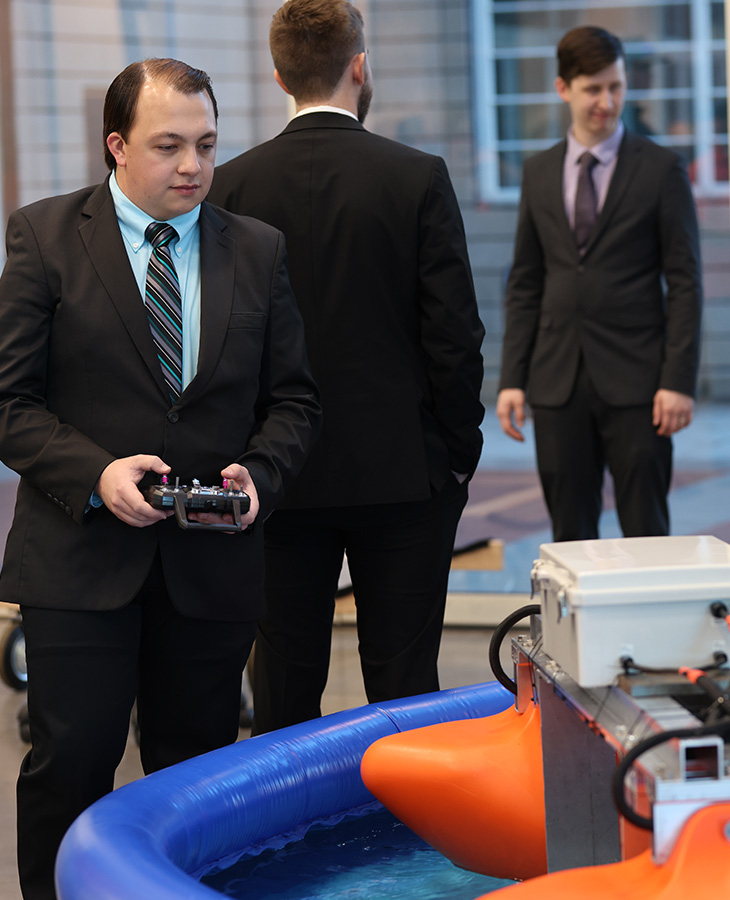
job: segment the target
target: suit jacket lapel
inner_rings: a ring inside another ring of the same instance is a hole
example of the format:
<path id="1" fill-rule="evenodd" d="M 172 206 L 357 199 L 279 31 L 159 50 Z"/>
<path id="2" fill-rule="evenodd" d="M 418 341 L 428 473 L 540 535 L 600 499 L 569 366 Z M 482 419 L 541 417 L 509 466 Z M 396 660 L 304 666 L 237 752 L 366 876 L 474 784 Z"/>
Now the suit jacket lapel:
<path id="1" fill-rule="evenodd" d="M 559 238 L 561 242 L 565 241 L 574 242 L 575 241 L 565 209 L 565 203 L 563 193 L 563 179 L 564 159 L 568 141 L 563 141 L 553 147 L 546 153 L 543 167 L 546 201 L 546 208 L 555 211 L 556 225 L 559 231 Z"/>
<path id="2" fill-rule="evenodd" d="M 209 380 L 218 362 L 229 324 L 234 292 L 235 276 L 235 241 L 226 234 L 226 225 L 209 204 L 202 203 L 200 218 L 201 292 L 201 332 L 197 373 L 182 395 L 183 402 L 196 396 Z"/>
<path id="3" fill-rule="evenodd" d="M 163 377 L 150 329 L 146 311 L 138 286 L 131 268 L 118 224 L 114 205 L 108 186 L 104 182 L 89 198 L 82 212 L 85 220 L 78 229 L 93 265 L 124 325 L 164 396 L 169 400 L 169 393 Z"/>

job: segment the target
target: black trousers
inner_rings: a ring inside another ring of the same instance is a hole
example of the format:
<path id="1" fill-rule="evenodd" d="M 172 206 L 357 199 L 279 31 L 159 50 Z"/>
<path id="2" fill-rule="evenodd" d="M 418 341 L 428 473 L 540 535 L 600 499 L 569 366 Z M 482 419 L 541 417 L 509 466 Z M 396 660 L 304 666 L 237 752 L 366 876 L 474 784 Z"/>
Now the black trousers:
<path id="1" fill-rule="evenodd" d="M 25 900 L 55 900 L 53 869 L 60 840 L 74 819 L 89 805 L 113 789 L 115 771 L 125 751 L 133 702 L 137 700 L 141 758 L 145 774 L 236 741 L 238 735 L 241 677 L 255 634 L 256 623 L 215 622 L 186 618 L 176 612 L 166 592 L 161 564 L 157 560 L 137 598 L 124 608 L 108 612 L 59 611 L 25 607 L 22 612 L 28 665 L 28 703 L 32 746 L 22 764 L 17 788 L 18 810 L 18 858 L 21 887 Z"/>
<path id="2" fill-rule="evenodd" d="M 254 735 L 321 716 L 321 697 L 327 682 L 336 591 L 343 558 L 346 550 L 356 605 L 361 667 L 368 701 L 373 702 L 439 690 L 437 661 L 443 623 L 448 577 L 457 525 L 467 499 L 467 486 L 452 479 L 443 491 L 426 501 L 372 506 L 276 511 L 265 525 L 267 611 L 259 626 L 254 657 Z"/>
<path id="3" fill-rule="evenodd" d="M 557 408 L 533 407 L 538 468 L 546 502 L 551 518 L 555 542 L 598 538 L 598 525 L 602 507 L 602 490 L 605 467 L 613 477 L 617 513 L 624 536 L 661 536 L 669 533 L 669 516 L 667 499 L 672 473 L 672 444 L 669 438 L 658 436 L 652 421 L 652 404 L 627 407 L 610 406 L 598 396 L 585 369 L 581 366 L 573 393 L 567 404 Z"/>

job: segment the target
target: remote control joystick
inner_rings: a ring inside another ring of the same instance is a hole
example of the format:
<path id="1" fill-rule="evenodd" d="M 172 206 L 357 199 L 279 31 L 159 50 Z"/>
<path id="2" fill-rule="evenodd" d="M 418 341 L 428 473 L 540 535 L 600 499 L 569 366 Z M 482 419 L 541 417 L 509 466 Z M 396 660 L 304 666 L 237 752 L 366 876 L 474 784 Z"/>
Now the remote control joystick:
<path id="1" fill-rule="evenodd" d="M 192 479 L 192 485 L 180 485 L 177 477 L 174 486 L 169 484 L 168 477 L 163 475 L 160 484 L 146 487 L 142 491 L 147 501 L 156 509 L 174 511 L 179 526 L 186 530 L 214 530 L 230 532 L 244 530 L 241 520 L 250 508 L 250 497 L 244 492 L 229 486 L 229 481 L 225 479 L 222 486 L 201 486 L 199 479 Z M 233 524 L 218 523 L 209 524 L 188 520 L 187 511 L 203 512 L 232 513 Z"/>

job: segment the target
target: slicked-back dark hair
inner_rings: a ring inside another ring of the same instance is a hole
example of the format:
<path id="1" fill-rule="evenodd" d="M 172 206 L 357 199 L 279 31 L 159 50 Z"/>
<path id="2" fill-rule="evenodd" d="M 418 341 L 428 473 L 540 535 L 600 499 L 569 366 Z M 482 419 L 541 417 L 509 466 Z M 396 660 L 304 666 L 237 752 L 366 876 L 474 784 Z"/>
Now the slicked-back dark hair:
<path id="1" fill-rule="evenodd" d="M 355 55 L 365 50 L 362 14 L 347 0 L 287 0 L 274 15 L 270 30 L 270 47 L 274 64 L 283 82 L 298 101 L 309 102 L 326 99 L 332 95 L 340 82 L 347 66 Z"/>
<path id="2" fill-rule="evenodd" d="M 126 141 L 133 126 L 140 92 L 143 85 L 149 82 L 155 82 L 166 85 L 178 92 L 187 95 L 205 92 L 209 95 L 217 122 L 218 110 L 210 78 L 205 72 L 178 60 L 167 58 L 152 58 L 132 63 L 115 78 L 108 89 L 105 97 L 103 125 L 104 155 L 109 170 L 115 170 L 116 162 L 106 143 L 107 137 L 116 131 Z"/>
<path id="3" fill-rule="evenodd" d="M 557 48 L 558 66 L 558 75 L 568 84 L 578 75 L 594 75 L 625 56 L 623 46 L 619 38 L 602 28 L 593 26 L 581 26 L 568 31 L 561 40 Z"/>

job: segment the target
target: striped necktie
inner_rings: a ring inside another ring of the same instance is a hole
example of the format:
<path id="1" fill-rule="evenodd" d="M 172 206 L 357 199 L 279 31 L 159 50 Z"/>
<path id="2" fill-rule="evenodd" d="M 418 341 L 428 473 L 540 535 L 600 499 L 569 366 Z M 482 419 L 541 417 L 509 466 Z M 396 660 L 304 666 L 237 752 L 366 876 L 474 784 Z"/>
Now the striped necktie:
<path id="1" fill-rule="evenodd" d="M 182 314 L 180 286 L 169 245 L 179 237 L 175 229 L 167 223 L 151 222 L 144 233 L 152 245 L 145 286 L 145 300 L 150 326 L 165 380 L 173 402 L 178 398 L 182 390 Z"/>

